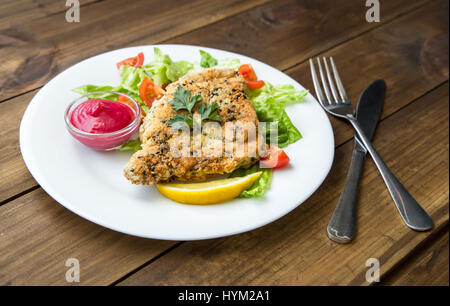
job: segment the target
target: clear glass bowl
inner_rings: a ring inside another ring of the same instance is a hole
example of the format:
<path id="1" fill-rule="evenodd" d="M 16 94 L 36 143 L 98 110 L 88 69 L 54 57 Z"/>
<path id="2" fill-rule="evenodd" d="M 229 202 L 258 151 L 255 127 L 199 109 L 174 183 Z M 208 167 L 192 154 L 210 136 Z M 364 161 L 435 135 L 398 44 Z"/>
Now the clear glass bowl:
<path id="1" fill-rule="evenodd" d="M 69 104 L 65 112 L 65 121 L 67 129 L 73 137 L 88 147 L 98 150 L 111 150 L 119 147 L 133 136 L 138 131 L 140 123 L 140 106 L 133 98 L 123 93 L 111 91 L 98 91 L 96 92 L 92 92 L 82 96 Z M 132 103 L 128 104 L 133 110 L 136 118 L 127 126 L 120 130 L 108 133 L 101 134 L 97 134 L 85 132 L 73 126 L 70 119 L 73 111 L 77 106 L 86 101 L 89 100 L 89 96 L 96 94 L 101 94 L 106 93 L 122 95 L 129 99 Z"/>

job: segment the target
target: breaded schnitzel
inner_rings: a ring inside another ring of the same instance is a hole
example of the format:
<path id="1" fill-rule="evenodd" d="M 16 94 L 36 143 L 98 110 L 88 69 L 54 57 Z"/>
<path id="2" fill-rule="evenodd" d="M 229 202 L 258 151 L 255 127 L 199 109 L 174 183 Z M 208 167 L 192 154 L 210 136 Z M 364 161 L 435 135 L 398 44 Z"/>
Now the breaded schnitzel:
<path id="1" fill-rule="evenodd" d="M 238 155 L 233 152 L 225 152 L 227 146 L 223 145 L 221 156 L 206 156 L 202 153 L 198 156 L 173 156 L 170 149 L 179 144 L 175 141 L 177 136 L 167 122 L 176 114 L 184 112 L 175 110 L 169 102 L 174 99 L 174 93 L 180 86 L 194 95 L 201 95 L 203 103 L 208 104 L 217 103 L 217 113 L 221 119 L 220 125 L 223 133 L 227 122 L 236 122 L 253 124 L 258 127 L 258 119 L 254 108 L 251 102 L 247 97 L 245 91 L 245 79 L 232 69 L 220 69 L 210 68 L 199 72 L 192 72 L 167 86 L 165 96 L 154 102 L 140 129 L 140 137 L 143 149 L 133 154 L 125 168 L 124 173 L 126 178 L 135 184 L 151 185 L 160 182 L 166 182 L 172 179 L 185 180 L 203 180 L 213 175 L 229 173 L 238 168 L 252 166 L 259 158 L 259 152 L 252 156 L 245 154 Z M 257 147 L 255 138 L 250 139 L 245 136 L 246 146 L 250 142 Z M 191 153 L 195 150 L 191 147 Z"/>

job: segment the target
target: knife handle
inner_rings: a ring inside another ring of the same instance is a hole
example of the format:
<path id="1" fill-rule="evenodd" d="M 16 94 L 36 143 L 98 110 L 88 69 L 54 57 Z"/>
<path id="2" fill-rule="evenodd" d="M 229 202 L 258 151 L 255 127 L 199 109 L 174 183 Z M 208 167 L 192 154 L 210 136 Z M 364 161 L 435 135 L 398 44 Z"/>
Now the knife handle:
<path id="1" fill-rule="evenodd" d="M 355 138 L 355 144 L 349 169 L 344 188 L 327 228 L 328 237 L 333 241 L 344 244 L 352 241 L 355 235 L 357 206 L 359 185 L 366 153 L 360 147 Z"/>

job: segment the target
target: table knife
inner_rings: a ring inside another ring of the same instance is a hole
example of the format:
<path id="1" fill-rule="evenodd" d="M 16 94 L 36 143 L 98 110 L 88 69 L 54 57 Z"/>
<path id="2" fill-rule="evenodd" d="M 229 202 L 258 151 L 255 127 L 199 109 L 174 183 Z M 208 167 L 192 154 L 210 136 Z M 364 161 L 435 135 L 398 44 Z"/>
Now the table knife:
<path id="1" fill-rule="evenodd" d="M 358 197 L 359 184 L 367 151 L 358 136 L 354 136 L 354 147 L 351 161 L 345 185 L 334 212 L 327 227 L 327 232 L 330 239 L 339 243 L 348 243 L 353 240 L 356 230 L 356 216 Z M 375 131 L 382 109 L 386 88 L 386 84 L 384 80 L 377 80 L 372 83 L 364 90 L 359 99 L 356 111 L 356 117 L 365 134 L 371 139 Z"/>

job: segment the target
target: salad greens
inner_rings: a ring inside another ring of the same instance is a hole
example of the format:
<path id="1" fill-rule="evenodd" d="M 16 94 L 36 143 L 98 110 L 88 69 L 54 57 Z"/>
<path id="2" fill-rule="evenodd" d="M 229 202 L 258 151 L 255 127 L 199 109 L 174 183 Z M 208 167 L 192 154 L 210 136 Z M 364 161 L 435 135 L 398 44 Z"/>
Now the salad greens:
<path id="1" fill-rule="evenodd" d="M 158 85 L 161 86 L 168 83 L 173 82 L 177 80 L 184 75 L 193 68 L 193 64 L 187 61 L 183 61 L 173 62 L 168 55 L 162 53 L 162 51 L 158 48 L 154 48 L 154 59 L 147 64 L 142 66 L 141 69 L 147 72 L 151 75 L 151 79 Z"/>
<path id="2" fill-rule="evenodd" d="M 230 177 L 242 177 L 259 171 L 263 171 L 262 172 L 261 176 L 247 189 L 242 192 L 238 197 L 245 198 L 259 197 L 263 196 L 270 186 L 271 181 L 273 173 L 272 174 L 272 169 L 266 168 L 263 169 L 258 166 L 258 164 L 256 164 L 251 167 L 247 169 L 243 169 L 243 168 L 233 171 Z"/>
<path id="3" fill-rule="evenodd" d="M 144 78 L 149 78 L 155 83 L 160 86 L 176 81 L 190 71 L 198 71 L 202 69 L 211 67 L 222 68 L 232 68 L 236 70 L 240 67 L 239 59 L 226 58 L 218 60 L 205 51 L 200 50 L 200 62 L 177 61 L 175 62 L 158 48 L 154 48 L 153 60 L 138 68 L 126 65 L 120 66 L 119 73 L 121 80 L 119 87 L 107 86 L 84 85 L 72 90 L 82 95 L 96 91 L 113 91 L 125 93 L 133 98 L 138 102 L 146 114 L 150 108 L 142 101 L 139 95 L 139 87 Z M 266 82 L 263 88 L 257 89 L 247 89 L 247 95 L 255 108 L 259 121 L 263 122 L 276 123 L 278 130 L 278 147 L 283 148 L 299 140 L 302 136 L 293 124 L 285 111 L 285 107 L 301 101 L 309 92 L 305 90 L 299 91 L 291 85 L 273 85 Z M 253 185 L 242 193 L 240 197 L 261 197 L 269 187 L 272 177 L 272 169 L 261 169 L 257 164 L 247 169 L 236 169 L 230 177 L 243 176 L 260 171 L 264 172 Z M 175 99 L 170 102 L 174 108 L 183 107 L 190 111 L 198 100 L 197 96 L 190 98 L 190 91 L 181 92 L 179 87 Z M 220 121 L 220 117 L 214 112 L 218 105 L 207 106 L 203 104 L 200 108 L 202 118 Z M 120 147 L 120 151 L 137 151 L 141 149 L 141 145 L 139 139 L 129 141 Z M 185 114 L 180 114 L 169 120 L 171 124 L 187 123 L 192 125 L 192 118 Z M 113 94 L 93 94 L 90 98 L 100 98 L 114 100 L 118 97 Z M 266 128 L 266 142 L 270 139 L 270 128 Z"/>
<path id="4" fill-rule="evenodd" d="M 208 53 L 204 51 L 200 50 L 201 57 L 200 66 L 204 68 L 209 68 L 218 65 L 218 60 L 214 58 Z"/>
<path id="5" fill-rule="evenodd" d="M 133 139 L 135 140 L 130 140 L 128 141 L 119 148 L 120 151 L 134 151 L 134 152 L 138 151 L 142 149 L 140 140 L 138 139 Z"/>
<path id="6" fill-rule="evenodd" d="M 193 68 L 193 64 L 189 62 L 185 61 L 177 61 L 179 62 L 174 62 L 169 66 L 167 71 L 166 74 L 168 78 L 171 82 L 173 82 L 177 80 L 184 75 Z"/>
<path id="7" fill-rule="evenodd" d="M 302 100 L 309 92 L 305 90 L 301 91 L 296 90 L 292 85 L 273 85 L 266 82 L 264 87 L 260 89 L 247 89 L 247 95 L 255 108 L 259 121 L 264 122 L 272 122 L 277 123 L 278 131 L 278 147 L 283 148 L 297 141 L 302 137 L 300 133 L 292 123 L 285 110 L 286 106 L 291 105 Z M 252 197 L 262 197 L 269 188 L 272 177 L 272 169 L 261 168 L 256 164 L 248 169 L 236 169 L 230 177 L 243 176 L 260 171 L 263 171 L 262 175 L 255 181 L 251 187 L 241 193 L 239 197 L 251 198 Z M 269 142 L 270 138 L 270 124 L 266 130 L 266 141 Z"/>
<path id="8" fill-rule="evenodd" d="M 231 68 L 235 70 L 239 70 L 238 69 L 241 64 L 239 59 L 225 58 L 219 60 L 217 66 L 214 67 L 219 68 Z"/>
<path id="9" fill-rule="evenodd" d="M 302 100 L 308 93 L 306 90 L 298 91 L 291 85 L 272 85 L 266 82 L 265 86 L 260 89 L 248 89 L 247 93 L 255 108 L 258 118 L 262 122 L 272 122 L 277 123 L 278 129 L 278 147 L 283 148 L 297 141 L 302 137 L 300 133 L 290 120 L 285 110 L 286 106 L 291 105 Z M 270 135 L 270 128 L 266 128 L 266 139 L 268 142 Z"/>
<path id="10" fill-rule="evenodd" d="M 138 102 L 146 114 L 149 110 L 149 107 L 142 101 L 139 95 L 139 86 L 144 78 L 149 78 L 159 86 L 175 81 L 189 71 L 193 69 L 194 65 L 192 63 L 185 61 L 181 61 L 173 62 L 168 55 L 162 53 L 162 51 L 158 48 L 154 48 L 154 58 L 146 65 L 137 68 L 126 65 L 122 65 L 119 70 L 119 74 L 121 79 L 120 85 L 115 87 L 109 86 L 84 85 L 72 90 L 75 92 L 83 95 L 95 91 L 111 91 L 122 92 L 132 97 Z M 114 100 L 118 97 L 113 94 L 96 94 L 91 96 L 91 98 L 100 98 Z"/>
<path id="11" fill-rule="evenodd" d="M 139 96 L 139 86 L 144 79 L 144 78 L 148 77 L 147 73 L 142 69 L 133 67 L 132 66 L 122 65 L 119 70 L 119 73 L 121 80 L 120 86 L 130 92 L 138 96 Z"/>

